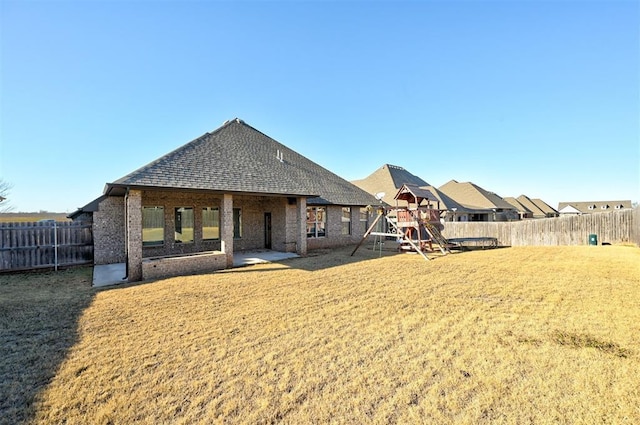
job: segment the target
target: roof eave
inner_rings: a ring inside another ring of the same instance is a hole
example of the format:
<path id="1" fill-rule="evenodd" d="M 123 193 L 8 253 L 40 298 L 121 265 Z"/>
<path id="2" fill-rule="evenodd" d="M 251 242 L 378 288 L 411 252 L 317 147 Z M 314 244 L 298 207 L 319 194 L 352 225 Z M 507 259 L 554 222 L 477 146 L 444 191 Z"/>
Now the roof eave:
<path id="1" fill-rule="evenodd" d="M 208 193 L 223 194 L 227 193 L 236 195 L 259 196 L 293 197 L 301 197 L 310 198 L 319 197 L 319 194 L 309 193 L 286 193 L 268 192 L 246 191 L 219 190 L 215 189 L 187 188 L 164 186 L 135 185 L 115 183 L 107 183 L 103 194 L 111 196 L 123 196 L 130 190 L 166 191 L 198 193 Z"/>

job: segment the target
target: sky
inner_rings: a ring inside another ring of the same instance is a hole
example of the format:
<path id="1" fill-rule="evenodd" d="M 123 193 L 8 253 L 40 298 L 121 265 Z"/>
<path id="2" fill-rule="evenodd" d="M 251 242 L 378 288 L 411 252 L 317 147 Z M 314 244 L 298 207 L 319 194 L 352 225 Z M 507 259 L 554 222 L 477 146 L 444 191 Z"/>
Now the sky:
<path id="1" fill-rule="evenodd" d="M 555 208 L 561 201 L 640 200 L 640 1 L 258 1 L 24 1 L 0 0 L 0 179 L 11 184 L 8 200 L 15 211 L 72 212 L 101 195 L 106 185 L 236 117 L 347 180 L 363 179 L 385 164 L 399 165 L 437 187 L 451 180 L 470 181 L 501 196 L 541 198 Z"/>

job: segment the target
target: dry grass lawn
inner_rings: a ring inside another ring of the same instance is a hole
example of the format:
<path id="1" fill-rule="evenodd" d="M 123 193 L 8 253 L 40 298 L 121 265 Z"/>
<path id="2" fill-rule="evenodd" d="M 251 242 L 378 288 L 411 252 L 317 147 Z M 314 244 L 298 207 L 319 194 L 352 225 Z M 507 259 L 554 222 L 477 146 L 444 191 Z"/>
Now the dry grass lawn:
<path id="1" fill-rule="evenodd" d="M 534 247 L 465 252 L 426 262 L 417 255 L 382 256 L 361 248 L 352 259 L 349 248 L 285 262 L 100 290 L 89 289 L 90 268 L 47 274 L 0 276 L 0 363 L 0 422 L 128 424 L 254 423 L 465 424 L 523 423 L 632 424 L 640 422 L 640 248 L 622 246 L 584 247 Z"/>

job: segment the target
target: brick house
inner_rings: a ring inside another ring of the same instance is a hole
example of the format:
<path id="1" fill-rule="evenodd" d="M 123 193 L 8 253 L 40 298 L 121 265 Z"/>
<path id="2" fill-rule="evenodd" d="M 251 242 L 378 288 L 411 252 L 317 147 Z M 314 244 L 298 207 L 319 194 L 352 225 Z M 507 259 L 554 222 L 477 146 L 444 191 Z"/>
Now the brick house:
<path id="1" fill-rule="evenodd" d="M 507 216 L 512 219 L 518 217 L 513 206 L 509 205 L 496 195 L 481 188 L 471 183 L 459 183 L 453 180 L 439 188 L 430 185 L 424 180 L 401 167 L 389 164 L 385 164 L 365 178 L 351 182 L 371 194 L 384 193 L 383 201 L 391 205 L 407 206 L 407 202 L 398 201 L 393 197 L 404 184 L 415 186 L 426 190 L 436 198 L 442 221 L 494 221 Z"/>
<path id="2" fill-rule="evenodd" d="M 496 193 L 488 191 L 477 185 L 471 182 L 459 182 L 455 180 L 451 180 L 437 189 L 456 201 L 465 209 L 470 212 L 464 215 L 459 215 L 458 221 L 500 221 L 519 220 L 520 216 L 517 208 L 507 202 Z"/>
<path id="3" fill-rule="evenodd" d="M 559 215 L 576 215 L 591 214 L 601 212 L 609 212 L 633 208 L 631 200 L 615 200 L 611 201 L 591 201 L 569 202 L 560 202 L 558 208 Z"/>
<path id="4" fill-rule="evenodd" d="M 73 220 L 92 221 L 94 237 L 94 264 L 126 263 L 128 281 L 132 281 L 227 268 L 233 266 L 233 252 L 266 249 L 306 255 L 307 250 L 353 244 L 361 240 L 367 227 L 367 206 L 378 202 L 373 196 L 243 122 L 239 119 L 234 119 L 123 177 L 106 185 L 103 195 L 70 215 Z"/>

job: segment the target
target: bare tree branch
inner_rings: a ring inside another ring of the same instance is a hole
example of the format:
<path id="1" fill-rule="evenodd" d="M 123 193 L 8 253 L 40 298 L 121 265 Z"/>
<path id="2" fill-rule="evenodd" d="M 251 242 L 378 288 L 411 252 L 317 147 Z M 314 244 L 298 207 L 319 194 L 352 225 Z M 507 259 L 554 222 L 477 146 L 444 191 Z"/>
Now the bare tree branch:
<path id="1" fill-rule="evenodd" d="M 0 213 L 12 212 L 13 208 L 9 203 L 8 199 L 10 190 L 12 189 L 13 185 L 8 182 L 4 180 L 0 179 Z"/>

